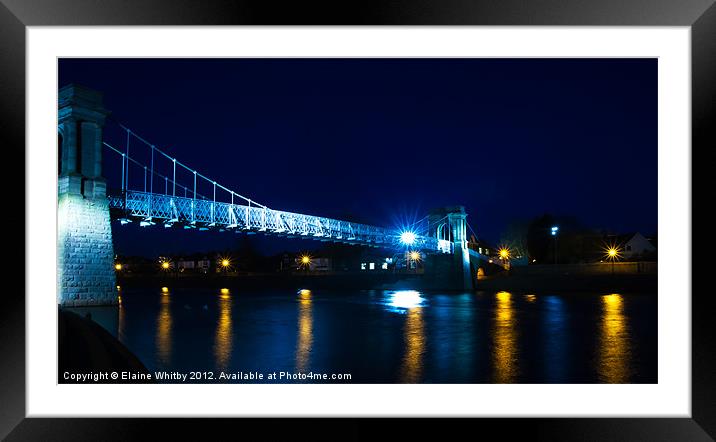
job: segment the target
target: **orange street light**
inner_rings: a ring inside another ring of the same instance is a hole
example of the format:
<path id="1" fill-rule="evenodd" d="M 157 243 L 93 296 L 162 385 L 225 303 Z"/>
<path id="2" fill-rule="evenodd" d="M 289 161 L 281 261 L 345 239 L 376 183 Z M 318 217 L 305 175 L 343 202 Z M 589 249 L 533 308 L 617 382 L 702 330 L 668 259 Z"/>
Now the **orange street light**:
<path id="1" fill-rule="evenodd" d="M 611 245 L 613 246 L 608 246 L 605 251 L 605 255 L 607 259 L 611 260 L 612 264 L 611 272 L 613 275 L 614 271 L 614 261 L 618 260 L 621 257 L 619 248 L 617 246 Z"/>

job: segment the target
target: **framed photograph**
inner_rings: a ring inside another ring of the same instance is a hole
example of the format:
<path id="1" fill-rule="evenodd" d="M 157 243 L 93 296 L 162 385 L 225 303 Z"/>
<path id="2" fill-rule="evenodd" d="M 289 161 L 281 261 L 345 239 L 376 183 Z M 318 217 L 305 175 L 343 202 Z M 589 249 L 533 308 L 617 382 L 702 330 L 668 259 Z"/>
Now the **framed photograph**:
<path id="1" fill-rule="evenodd" d="M 10 298 L 3 312 L 2 436 L 12 440 L 74 439 L 79 432 L 95 440 L 140 438 L 148 421 L 185 435 L 188 420 L 152 421 L 143 418 L 282 418 L 268 439 L 316 429 L 289 417 L 335 417 L 323 431 L 355 438 L 375 432 L 373 418 L 471 418 L 439 422 L 470 431 L 478 425 L 504 430 L 504 417 L 515 420 L 508 433 L 537 434 L 549 440 L 712 440 L 716 430 L 708 292 L 692 290 L 692 159 L 715 142 L 712 132 L 716 54 L 716 8 L 710 1 L 673 2 L 646 9 L 632 1 L 615 6 L 556 1 L 541 5 L 429 4 L 362 8 L 353 12 L 263 9 L 240 2 L 127 4 L 1 0 L 2 114 L 12 151 L 25 153 L 25 296 Z M 199 422 L 231 431 L 231 419 Z M 410 432 L 422 432 L 426 421 L 412 419 Z M 262 430 L 266 420 L 244 420 L 245 424 Z"/>

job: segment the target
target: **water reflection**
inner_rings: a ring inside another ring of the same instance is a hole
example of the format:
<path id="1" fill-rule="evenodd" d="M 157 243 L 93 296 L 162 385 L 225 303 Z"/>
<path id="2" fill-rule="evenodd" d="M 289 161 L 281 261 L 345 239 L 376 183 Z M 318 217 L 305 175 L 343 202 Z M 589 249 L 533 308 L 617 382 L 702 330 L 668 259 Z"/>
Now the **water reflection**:
<path id="1" fill-rule="evenodd" d="M 423 359 L 425 348 L 425 330 L 421 307 L 412 307 L 407 310 L 404 335 L 405 347 L 405 353 L 402 361 L 401 374 L 401 382 L 415 383 L 420 381 L 422 375 L 423 365 Z"/>
<path id="2" fill-rule="evenodd" d="M 404 313 L 405 309 L 409 309 L 423 306 L 424 299 L 418 291 L 412 290 L 401 290 L 401 291 L 390 292 L 388 299 L 388 306 L 392 307 L 392 310 L 397 312 Z"/>
<path id="3" fill-rule="evenodd" d="M 120 342 L 126 343 L 126 309 L 121 303 L 118 307 L 118 318 L 117 337 Z"/>
<path id="4" fill-rule="evenodd" d="M 296 349 L 296 371 L 301 372 L 308 371 L 310 364 L 310 358 L 313 341 L 313 327 L 312 304 L 312 294 L 310 290 L 301 290 L 299 294 L 298 337 Z"/>
<path id="5" fill-rule="evenodd" d="M 212 371 L 225 364 L 231 372 L 274 369 L 307 372 L 320 368 L 322 372 L 351 372 L 353 383 L 536 383 L 657 382 L 657 296 L 634 298 L 627 294 L 602 296 L 609 293 L 564 295 L 539 292 L 497 294 L 487 291 L 466 295 L 458 293 L 445 294 L 395 290 L 332 292 L 323 294 L 275 289 L 256 291 L 222 291 L 219 287 L 161 291 L 161 287 L 122 289 L 123 305 L 101 316 L 99 307 L 92 307 L 92 320 L 112 319 L 107 324 L 150 370 Z M 533 304 L 526 297 L 527 293 L 537 296 Z"/>
<path id="6" fill-rule="evenodd" d="M 517 335 L 512 294 L 503 291 L 496 294 L 495 320 L 493 333 L 494 345 L 493 355 L 494 371 L 494 378 L 496 383 L 509 383 L 514 382 L 518 371 L 517 362 L 516 345 Z"/>
<path id="7" fill-rule="evenodd" d="M 167 287 L 162 287 L 162 293 L 160 297 L 160 301 L 159 312 L 156 321 L 156 335 L 155 339 L 156 349 L 156 357 L 160 365 L 167 366 L 171 364 L 172 340 L 172 325 L 171 302 L 171 297 Z"/>
<path id="8" fill-rule="evenodd" d="M 543 359 L 545 379 L 551 382 L 564 382 L 568 368 L 569 361 L 567 357 L 567 315 L 565 308 L 564 300 L 558 296 L 551 295 L 543 297 L 544 317 L 543 326 L 544 342 Z"/>
<path id="9" fill-rule="evenodd" d="M 126 320 L 125 316 L 126 312 L 124 307 L 122 304 L 121 288 L 118 284 L 116 287 L 118 292 L 118 307 L 117 338 L 120 342 L 125 343 L 126 339 L 125 332 L 126 334 Z"/>
<path id="10" fill-rule="evenodd" d="M 448 319 L 451 323 L 448 339 L 451 343 L 451 351 L 447 356 L 451 361 L 449 370 L 453 373 L 456 379 L 464 380 L 469 378 L 474 369 L 475 363 L 474 357 L 476 337 L 474 322 L 475 309 L 474 304 L 474 296 L 471 294 L 464 294 L 453 297 L 457 304 L 448 309 L 450 317 Z"/>
<path id="11" fill-rule="evenodd" d="M 412 290 L 398 290 L 400 291 L 388 292 L 385 302 L 387 310 L 406 315 L 403 337 L 405 348 L 400 370 L 400 382 L 412 383 L 419 382 L 422 376 L 425 347 L 425 330 L 424 321 L 422 315 L 422 309 L 425 300 L 419 291 Z"/>
<path id="12" fill-rule="evenodd" d="M 224 371 L 228 366 L 230 359 L 233 339 L 232 320 L 232 301 L 229 290 L 222 287 L 218 301 L 219 316 L 218 317 L 214 343 L 214 354 L 217 368 Z"/>
<path id="13" fill-rule="evenodd" d="M 627 319 L 624 313 L 623 298 L 620 294 L 610 294 L 601 297 L 602 310 L 598 362 L 598 374 L 601 382 L 612 383 L 625 383 L 630 379 L 631 353 L 629 342 L 629 333 Z"/>

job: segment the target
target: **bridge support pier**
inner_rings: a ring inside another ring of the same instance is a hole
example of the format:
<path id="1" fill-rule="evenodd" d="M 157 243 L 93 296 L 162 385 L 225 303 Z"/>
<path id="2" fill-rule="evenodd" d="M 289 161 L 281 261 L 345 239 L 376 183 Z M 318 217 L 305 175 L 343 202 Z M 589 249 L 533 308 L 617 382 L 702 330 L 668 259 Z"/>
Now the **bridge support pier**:
<path id="1" fill-rule="evenodd" d="M 116 305 L 118 301 L 114 268 L 114 255 L 108 201 L 106 197 L 106 183 L 102 175 L 101 159 L 102 147 L 102 128 L 108 112 L 102 106 L 102 95 L 98 92 L 70 84 L 59 91 L 58 115 L 59 172 L 58 181 L 58 304 L 62 306 Z"/>
<path id="2" fill-rule="evenodd" d="M 454 251 L 452 255 L 431 255 L 426 258 L 424 278 L 424 284 L 426 288 L 440 290 L 472 290 L 476 287 L 474 278 L 471 269 L 470 256 L 467 244 L 466 222 L 467 214 L 462 206 L 448 207 L 430 212 L 430 218 L 431 234 L 435 235 L 437 239 L 448 240 L 453 243 Z"/>

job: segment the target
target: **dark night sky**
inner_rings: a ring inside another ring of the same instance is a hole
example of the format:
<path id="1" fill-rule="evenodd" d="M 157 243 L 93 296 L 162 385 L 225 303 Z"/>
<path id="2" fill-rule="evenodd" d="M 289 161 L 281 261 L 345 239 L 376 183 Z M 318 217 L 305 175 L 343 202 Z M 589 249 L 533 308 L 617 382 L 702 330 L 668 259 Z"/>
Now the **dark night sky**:
<path id="1" fill-rule="evenodd" d="M 92 59 L 64 59 L 59 61 L 59 86 L 72 82 L 103 91 L 112 116 L 184 163 L 271 208 L 339 218 L 349 215 L 376 225 L 392 226 L 399 219 L 421 218 L 430 208 L 464 204 L 471 225 L 486 241 L 496 243 L 506 224 L 515 219 L 527 219 L 546 213 L 576 217 L 587 226 L 653 234 L 657 226 L 657 59 L 245 59 Z M 117 236 L 121 254 L 154 254 L 226 247 L 226 236 L 196 232 L 168 233 L 157 227 L 152 234 L 131 227 Z M 123 147 L 126 138 L 109 122 L 104 135 L 107 142 Z M 112 180 L 121 162 L 108 155 L 105 175 Z M 318 247 L 298 241 L 299 245 L 269 244 L 269 249 Z"/>

